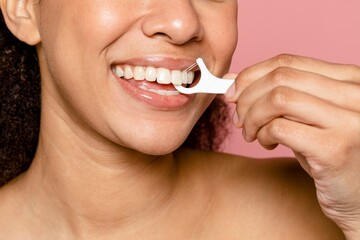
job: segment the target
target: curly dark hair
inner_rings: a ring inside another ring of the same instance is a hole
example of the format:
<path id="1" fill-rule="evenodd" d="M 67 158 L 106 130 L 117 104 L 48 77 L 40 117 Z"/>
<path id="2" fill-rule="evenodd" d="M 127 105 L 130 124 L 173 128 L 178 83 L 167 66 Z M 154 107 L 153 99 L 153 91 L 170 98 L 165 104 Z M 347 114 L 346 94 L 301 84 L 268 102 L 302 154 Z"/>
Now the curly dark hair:
<path id="1" fill-rule="evenodd" d="M 0 100 L 0 187 L 28 169 L 35 154 L 39 136 L 40 118 L 41 93 L 40 74 L 36 48 L 28 45 L 15 38 L 7 28 L 3 16 L 0 10 L 0 82 L 1 80 Z M 227 105 L 221 97 L 216 97 L 199 120 L 182 146 L 196 149 L 207 150 L 219 150 L 223 141 L 228 133 L 227 123 L 228 117 L 228 109 Z"/>

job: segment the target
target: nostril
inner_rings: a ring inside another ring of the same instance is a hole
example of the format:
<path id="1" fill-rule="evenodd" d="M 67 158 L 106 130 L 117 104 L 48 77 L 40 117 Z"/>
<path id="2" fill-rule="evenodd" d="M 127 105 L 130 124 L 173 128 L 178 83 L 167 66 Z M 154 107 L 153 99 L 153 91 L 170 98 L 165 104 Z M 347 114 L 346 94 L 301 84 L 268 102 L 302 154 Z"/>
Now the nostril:
<path id="1" fill-rule="evenodd" d="M 162 32 L 158 32 L 154 34 L 154 35 L 162 37 L 168 37 L 168 35 Z"/>
<path id="2" fill-rule="evenodd" d="M 202 26 L 199 20 L 197 15 L 191 5 L 189 5 L 188 1 L 176 1 L 176 4 L 182 5 L 177 8 L 171 3 L 167 3 L 170 5 L 166 7 L 166 11 L 164 11 L 165 8 L 163 7 L 148 13 L 141 20 L 141 27 L 142 31 L 147 37 L 157 39 L 157 38 L 177 45 L 181 45 L 189 42 L 193 42 L 201 40 L 204 34 Z"/>
<path id="3" fill-rule="evenodd" d="M 151 34 L 147 34 L 146 33 L 147 37 L 155 39 L 160 39 L 169 41 L 173 41 L 172 40 L 166 33 L 162 32 L 156 32 L 154 33 L 150 35 Z"/>

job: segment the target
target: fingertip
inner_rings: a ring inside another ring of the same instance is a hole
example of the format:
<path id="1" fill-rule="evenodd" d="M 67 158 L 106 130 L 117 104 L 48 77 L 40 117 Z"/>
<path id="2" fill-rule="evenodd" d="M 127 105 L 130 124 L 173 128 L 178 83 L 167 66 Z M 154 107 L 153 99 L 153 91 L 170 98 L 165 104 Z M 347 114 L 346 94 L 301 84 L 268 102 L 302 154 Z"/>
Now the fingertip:
<path id="1" fill-rule="evenodd" d="M 239 123 L 239 116 L 237 112 L 235 111 L 233 114 L 232 120 L 234 125 L 236 126 L 234 127 L 238 127 Z"/>
<path id="2" fill-rule="evenodd" d="M 233 99 L 235 95 L 235 83 L 233 83 L 229 88 L 225 94 L 226 99 L 231 102 L 234 101 Z"/>
<path id="3" fill-rule="evenodd" d="M 234 79 L 239 75 L 236 73 L 228 73 L 224 75 L 223 78 L 224 79 Z"/>
<path id="4" fill-rule="evenodd" d="M 230 102 L 234 102 L 236 101 L 235 97 L 236 93 L 236 90 L 235 81 L 229 88 L 225 94 L 225 96 L 226 100 Z M 223 79 L 231 79 L 235 80 L 237 78 L 238 74 L 236 73 L 228 73 L 223 76 Z"/>

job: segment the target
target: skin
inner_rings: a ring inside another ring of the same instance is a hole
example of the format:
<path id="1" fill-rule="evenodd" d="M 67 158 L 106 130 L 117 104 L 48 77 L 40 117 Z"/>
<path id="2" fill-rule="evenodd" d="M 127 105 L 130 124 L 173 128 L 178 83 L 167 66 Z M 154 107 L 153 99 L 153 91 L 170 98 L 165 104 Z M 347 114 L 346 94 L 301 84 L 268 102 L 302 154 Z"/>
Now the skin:
<path id="1" fill-rule="evenodd" d="M 236 0 L 213 1 L 155 0 L 142 1 L 54 0 L 30 1 L 0 0 L 1 8 L 9 28 L 21 41 L 37 46 L 42 76 L 42 116 L 39 147 L 30 169 L 0 190 L 1 239 L 144 239 L 206 239 L 344 239 L 343 233 L 321 212 L 312 180 L 293 159 L 264 161 L 217 153 L 178 149 L 201 114 L 215 96 L 200 94 L 183 107 L 175 109 L 159 109 L 130 97 L 110 76 L 111 62 L 120 60 L 125 62 L 134 59 L 161 59 L 161 63 L 192 60 L 202 55 L 213 74 L 220 76 L 227 72 L 236 43 Z M 267 129 L 266 114 L 245 114 L 252 111 L 264 113 L 265 104 L 255 105 L 259 96 L 266 96 L 276 75 L 269 76 L 262 87 L 260 80 L 279 67 L 271 60 L 246 70 L 237 77 L 236 84 L 227 95 L 227 100 L 238 103 L 237 114 L 246 118 L 235 118 L 237 127 L 244 127 L 247 141 L 257 139 L 268 148 L 279 142 L 294 148 L 303 167 L 307 159 L 305 154 Z M 304 58 L 303 64 L 318 70 L 317 61 Z M 271 119 L 281 119 L 276 108 L 270 108 Z M 325 75 L 331 70 L 325 62 L 320 68 Z M 354 77 L 358 68 L 344 72 Z M 306 169 L 317 180 L 312 170 Z M 294 123 L 296 118 L 288 118 Z"/>
<path id="2" fill-rule="evenodd" d="M 306 172 L 313 178 L 316 188 L 316 194 L 323 212 L 339 226 L 345 234 L 347 239 L 357 239 L 360 235 L 359 207 L 360 203 L 359 150 L 360 143 L 358 138 L 360 117 L 358 104 L 354 104 L 359 101 L 360 66 L 336 64 L 298 56 L 286 55 L 281 55 L 253 66 L 240 73 L 235 84 L 227 94 L 227 99 L 238 104 L 233 119 L 236 126 L 243 129 L 244 138 L 250 142 L 256 139 L 267 149 L 273 149 L 278 144 L 282 144 L 292 149 L 297 159 Z"/>

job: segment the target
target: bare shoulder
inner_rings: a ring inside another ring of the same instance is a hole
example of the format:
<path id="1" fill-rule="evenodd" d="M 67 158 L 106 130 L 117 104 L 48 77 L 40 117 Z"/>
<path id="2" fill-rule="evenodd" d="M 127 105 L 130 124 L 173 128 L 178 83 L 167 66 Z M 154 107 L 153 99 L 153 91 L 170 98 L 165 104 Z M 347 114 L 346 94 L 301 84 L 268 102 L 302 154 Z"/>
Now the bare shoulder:
<path id="1" fill-rule="evenodd" d="M 0 232 L 0 240 L 12 240 L 21 239 L 26 240 L 26 234 L 25 230 L 20 226 L 22 226 L 21 221 L 23 219 L 22 215 L 23 211 L 22 210 L 23 204 L 18 201 L 18 197 L 14 190 L 17 181 L 16 179 L 6 184 L 0 188 L 0 227 L 1 231 Z"/>
<path id="2" fill-rule="evenodd" d="M 301 167 L 295 159 L 288 158 L 276 159 L 254 159 L 221 153 L 188 150 L 185 154 L 194 156 L 206 165 L 205 171 L 208 171 L 209 181 L 217 192 L 218 200 L 221 204 L 225 217 L 234 219 L 238 224 L 232 224 L 232 231 L 239 231 L 245 239 L 257 239 L 265 239 L 311 239 L 345 239 L 338 227 L 323 214 L 316 198 L 316 190 L 312 179 Z"/>

